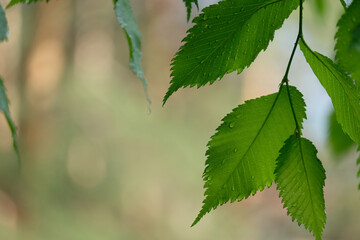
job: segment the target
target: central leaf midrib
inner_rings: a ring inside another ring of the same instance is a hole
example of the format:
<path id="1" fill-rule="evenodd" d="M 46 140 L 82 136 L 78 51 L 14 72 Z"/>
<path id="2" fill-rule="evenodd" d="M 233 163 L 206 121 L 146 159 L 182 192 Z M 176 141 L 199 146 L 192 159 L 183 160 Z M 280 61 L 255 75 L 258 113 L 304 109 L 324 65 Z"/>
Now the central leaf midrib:
<path id="1" fill-rule="evenodd" d="M 238 162 L 225 181 L 221 184 L 219 189 L 220 189 L 228 182 L 230 178 L 234 173 L 237 169 L 239 165 L 248 153 L 258 138 L 262 131 L 270 116 L 273 111 L 281 93 L 283 86 L 284 85 L 282 85 L 279 90 L 274 101 L 274 102 L 271 107 L 259 130 L 258 131 L 253 140 L 243 155 L 238 161 Z"/>
<path id="2" fill-rule="evenodd" d="M 304 168 L 304 172 L 306 177 L 306 181 L 309 191 L 310 200 L 311 204 L 312 212 L 316 215 L 314 208 L 313 199 L 311 188 L 309 180 L 308 172 L 306 166 L 302 149 L 302 142 L 300 137 L 297 137 L 297 138 L 299 142 L 299 146 L 301 158 L 301 162 L 302 162 Z M 317 218 L 315 218 L 316 220 L 314 221 L 318 224 Z M 316 226 L 318 227 L 320 226 Z"/>

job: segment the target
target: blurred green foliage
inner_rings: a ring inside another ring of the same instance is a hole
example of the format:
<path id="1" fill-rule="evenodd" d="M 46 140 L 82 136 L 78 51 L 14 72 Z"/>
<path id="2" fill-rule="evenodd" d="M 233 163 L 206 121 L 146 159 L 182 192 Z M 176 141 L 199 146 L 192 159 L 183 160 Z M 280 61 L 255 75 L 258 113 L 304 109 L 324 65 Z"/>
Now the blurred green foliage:
<path id="1" fill-rule="evenodd" d="M 340 155 L 338 154 L 343 154 L 353 146 L 354 146 L 354 143 L 350 138 L 342 129 L 339 123 L 337 122 L 335 112 L 333 111 L 329 116 L 329 123 L 328 121 L 329 127 L 329 136 L 328 138 L 331 148 L 335 154 Z"/>

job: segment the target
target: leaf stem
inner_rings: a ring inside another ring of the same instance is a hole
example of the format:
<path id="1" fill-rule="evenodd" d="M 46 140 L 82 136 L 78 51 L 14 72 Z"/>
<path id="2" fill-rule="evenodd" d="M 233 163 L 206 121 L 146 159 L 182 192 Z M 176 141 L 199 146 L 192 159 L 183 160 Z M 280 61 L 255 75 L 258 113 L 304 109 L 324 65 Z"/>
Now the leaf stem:
<path id="1" fill-rule="evenodd" d="M 286 84 L 286 86 L 288 94 L 289 101 L 293 115 L 296 126 L 296 130 L 295 134 L 297 137 L 301 136 L 301 128 L 297 120 L 293 104 L 290 93 L 288 76 L 289 74 L 290 68 L 292 64 L 295 53 L 300 40 L 301 39 L 303 38 L 302 26 L 303 16 L 303 0 L 300 0 L 300 4 L 299 23 L 299 28 L 297 37 L 291 54 L 286 70 L 285 74 L 281 83 L 281 85 Z"/>
<path id="2" fill-rule="evenodd" d="M 295 123 L 296 127 L 295 134 L 296 137 L 301 137 L 302 133 L 301 128 L 296 117 L 296 116 L 292 100 L 290 93 L 290 91 L 288 81 L 286 81 L 286 85 L 288 96 L 289 101 L 291 108 Z"/>
<path id="3" fill-rule="evenodd" d="M 300 0 L 300 8 L 299 25 L 299 29 L 297 37 L 291 54 L 286 70 L 284 77 L 282 81 L 282 84 L 286 82 L 288 82 L 288 76 L 293 59 L 298 45 L 299 41 L 302 37 L 302 28 L 303 10 L 303 0 Z"/>

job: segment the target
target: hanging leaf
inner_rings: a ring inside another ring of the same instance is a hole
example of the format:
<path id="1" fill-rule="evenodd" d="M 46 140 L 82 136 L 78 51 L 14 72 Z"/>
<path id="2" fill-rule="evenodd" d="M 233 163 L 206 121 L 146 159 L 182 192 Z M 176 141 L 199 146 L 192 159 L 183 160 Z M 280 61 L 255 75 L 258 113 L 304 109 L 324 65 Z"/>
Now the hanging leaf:
<path id="1" fill-rule="evenodd" d="M 16 129 L 15 125 L 11 117 L 9 107 L 9 102 L 7 97 L 5 88 L 3 82 L 2 78 L 0 76 L 0 109 L 4 114 L 11 132 L 13 140 L 13 147 L 18 157 L 20 164 L 20 157 L 19 153 L 17 140 Z"/>
<path id="2" fill-rule="evenodd" d="M 201 211 L 192 225 L 193 226 L 208 212 L 212 209 L 229 201 L 239 201 L 272 184 L 274 178 L 275 162 L 281 148 L 288 137 L 293 134 L 296 128 L 289 101 L 286 87 L 281 87 L 279 93 L 273 94 L 252 100 L 247 101 L 236 108 L 222 120 L 223 122 L 218 128 L 216 134 L 213 136 L 208 144 L 206 167 L 203 177 L 205 184 L 205 198 Z M 304 118 L 306 118 L 305 111 L 305 104 L 302 98 L 302 94 L 293 87 L 290 87 L 290 94 L 292 98 L 294 107 L 299 124 L 301 125 Z"/>
<path id="3" fill-rule="evenodd" d="M 199 10 L 198 0 L 183 0 L 187 9 L 187 21 L 191 20 L 190 19 L 191 12 L 192 8 L 192 3 L 194 3 Z"/>
<path id="4" fill-rule="evenodd" d="M 347 4 L 346 4 L 345 0 L 340 0 L 341 3 L 345 10 L 347 8 Z"/>
<path id="5" fill-rule="evenodd" d="M 300 226 L 302 223 L 317 239 L 321 239 L 326 220 L 324 196 L 323 189 L 325 182 L 325 171 L 320 160 L 316 156 L 317 152 L 316 148 L 309 140 L 292 135 L 286 142 L 284 146 L 281 150 L 280 155 L 277 161 L 275 173 L 275 180 L 277 184 L 277 188 L 280 192 L 279 196 L 281 197 L 285 208 L 287 208 L 287 213 L 291 216 L 293 221 L 296 220 Z"/>
<path id="6" fill-rule="evenodd" d="M 2 7 L 0 3 L 0 42 L 7 40 L 9 32 L 8 25 L 4 9 Z"/>
<path id="7" fill-rule="evenodd" d="M 147 90 L 147 81 L 144 75 L 141 65 L 140 61 L 142 57 L 141 48 L 141 36 L 134 16 L 128 0 L 114 0 L 114 6 L 118 22 L 123 29 L 127 37 L 129 47 L 130 55 L 130 67 L 135 74 L 141 79 L 144 89 L 146 97 L 148 104 L 149 110 L 150 112 L 150 106 L 151 102 Z"/>
<path id="8" fill-rule="evenodd" d="M 11 0 L 9 4 L 8 3 L 7 8 L 13 7 L 12 6 L 17 4 L 20 3 L 24 3 L 28 4 L 36 2 L 42 1 L 44 0 Z M 48 2 L 51 0 L 46 0 L 44 1 Z"/>
<path id="9" fill-rule="evenodd" d="M 11 117 L 9 109 L 9 102 L 6 93 L 2 78 L 0 76 L 0 109 L 4 114 L 10 129 L 12 135 L 13 141 L 13 146 L 17 155 L 20 161 L 20 157 L 18 149 L 17 139 L 16 132 L 16 128 L 14 123 Z M 5 13 L 0 3 L 0 42 L 7 40 L 8 35 L 9 31 Z"/>
<path id="10" fill-rule="evenodd" d="M 304 54 L 307 61 L 315 74 L 327 92 L 331 99 L 336 113 L 336 117 L 343 129 L 351 138 L 355 142 L 360 146 L 360 93 L 349 76 L 343 73 L 338 66 L 335 65 L 332 60 L 316 52 L 312 51 L 302 38 L 300 44 L 301 49 Z"/>
<path id="11" fill-rule="evenodd" d="M 351 75 L 351 77 L 355 79 L 358 88 L 360 88 L 360 1 L 354 1 L 346 10 L 344 14 L 338 22 L 338 30 L 335 37 L 337 41 L 335 46 L 336 54 L 335 58 L 341 68 Z"/>
<path id="12" fill-rule="evenodd" d="M 163 105 L 171 95 L 181 87 L 194 86 L 202 86 L 208 83 L 212 84 L 215 80 L 220 79 L 226 74 L 237 70 L 239 74 L 244 68 L 249 66 L 261 51 L 266 49 L 269 44 L 269 42 L 273 40 L 275 31 L 281 27 L 284 21 L 299 4 L 299 0 L 285 0 L 281 1 L 267 0 L 225 0 L 204 9 L 202 14 L 194 19 L 195 26 L 190 29 L 187 36 L 183 41 L 185 43 L 172 61 L 171 85 L 163 100 Z"/>
<path id="13" fill-rule="evenodd" d="M 337 122 L 335 112 L 333 111 L 329 117 L 329 140 L 328 138 L 331 147 L 334 153 L 338 155 L 344 153 L 351 148 L 354 144 L 354 143 L 351 139 L 342 129 L 339 123 Z"/>

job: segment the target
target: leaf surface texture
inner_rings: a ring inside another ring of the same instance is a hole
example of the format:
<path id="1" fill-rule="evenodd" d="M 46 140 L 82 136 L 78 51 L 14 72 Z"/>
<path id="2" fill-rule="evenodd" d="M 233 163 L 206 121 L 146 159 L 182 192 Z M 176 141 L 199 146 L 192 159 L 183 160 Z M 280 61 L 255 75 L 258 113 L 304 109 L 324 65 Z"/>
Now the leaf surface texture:
<path id="1" fill-rule="evenodd" d="M 187 9 L 187 21 L 191 20 L 190 19 L 191 12 L 192 8 L 192 3 L 194 3 L 195 4 L 197 8 L 199 8 L 198 4 L 198 0 L 183 0 Z"/>
<path id="2" fill-rule="evenodd" d="M 284 205 L 287 209 L 287 213 L 291 216 L 293 221 L 296 220 L 300 226 L 302 223 L 309 231 L 313 233 L 317 240 L 320 239 L 326 222 L 325 206 L 323 189 L 325 182 L 325 171 L 320 160 L 316 156 L 317 152 L 316 148 L 309 140 L 292 135 L 286 142 L 280 153 L 276 166 L 275 175 L 275 179 L 280 196 Z"/>
<path id="3" fill-rule="evenodd" d="M 281 27 L 284 21 L 299 4 L 299 0 L 225 0 L 204 9 L 202 14 L 194 19 L 195 26 L 188 30 L 188 35 L 183 39 L 184 45 L 182 46 L 172 62 L 171 84 L 164 98 L 164 104 L 170 96 L 181 87 L 194 86 L 202 86 L 208 83 L 212 84 L 215 80 L 220 79 L 226 74 L 236 70 L 240 73 L 244 68 L 249 66 L 255 59 L 259 53 L 267 48 L 269 42 L 273 40 L 275 31 Z"/>
<path id="4" fill-rule="evenodd" d="M 307 61 L 315 74 L 327 92 L 331 99 L 336 113 L 336 117 L 343 129 L 350 137 L 354 141 L 360 146 L 360 93 L 353 82 L 351 78 L 341 71 L 341 69 L 330 59 L 310 49 L 303 39 L 301 39 L 300 44 L 301 49 Z"/>
<path id="5" fill-rule="evenodd" d="M 278 156 L 279 152 L 285 141 L 295 130 L 295 124 L 288 98 L 288 93 L 286 87 L 282 86 L 278 93 L 247 101 L 236 108 L 224 118 L 216 133 L 211 139 L 208 144 L 206 167 L 203 177 L 205 184 L 205 198 L 202 209 L 193 224 L 194 225 L 208 212 L 212 209 L 229 201 L 241 200 L 272 184 L 274 178 L 275 162 Z M 302 94 L 293 87 L 290 87 L 290 92 L 299 124 L 306 118 L 305 111 L 305 104 L 302 98 Z"/>

